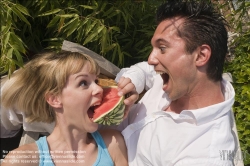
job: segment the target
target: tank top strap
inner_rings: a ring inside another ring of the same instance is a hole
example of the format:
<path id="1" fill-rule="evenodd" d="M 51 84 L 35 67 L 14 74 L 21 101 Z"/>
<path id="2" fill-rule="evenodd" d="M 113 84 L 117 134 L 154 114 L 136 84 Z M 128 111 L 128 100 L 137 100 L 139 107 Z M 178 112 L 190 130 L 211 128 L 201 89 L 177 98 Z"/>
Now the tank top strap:
<path id="1" fill-rule="evenodd" d="M 51 158 L 49 149 L 48 144 L 46 138 L 48 137 L 44 136 L 42 137 L 41 137 L 36 141 L 37 147 L 38 145 L 39 159 L 40 157 L 39 162 L 39 166 L 54 166 L 54 164 Z"/>
<path id="2" fill-rule="evenodd" d="M 95 132 L 91 134 L 94 138 L 98 146 L 98 156 L 96 161 L 93 166 L 98 166 L 102 165 L 109 166 L 114 166 L 113 160 L 112 159 L 108 151 L 105 143 L 102 137 L 98 131 Z"/>

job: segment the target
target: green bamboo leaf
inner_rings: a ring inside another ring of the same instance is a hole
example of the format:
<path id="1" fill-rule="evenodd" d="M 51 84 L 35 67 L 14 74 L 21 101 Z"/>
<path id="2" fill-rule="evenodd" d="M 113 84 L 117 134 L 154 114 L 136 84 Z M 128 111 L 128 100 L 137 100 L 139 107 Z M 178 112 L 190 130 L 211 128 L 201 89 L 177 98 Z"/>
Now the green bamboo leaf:
<path id="1" fill-rule="evenodd" d="M 109 27 L 110 30 L 114 30 L 115 31 L 120 32 L 120 28 L 115 26 Z"/>
<path id="2" fill-rule="evenodd" d="M 15 50 L 14 51 L 14 55 L 16 56 L 17 60 L 20 64 L 23 64 L 23 60 L 22 56 L 19 51 Z M 20 66 L 20 65 L 19 64 L 19 66 Z"/>
<path id="3" fill-rule="evenodd" d="M 105 8 L 107 4 L 108 3 L 104 2 L 101 7 L 100 10 L 101 11 L 103 11 Z"/>
<path id="4" fill-rule="evenodd" d="M 59 37 L 57 38 L 51 38 L 43 40 L 44 41 L 55 42 L 59 41 L 63 41 L 64 39 Z"/>
<path id="5" fill-rule="evenodd" d="M 79 15 L 77 14 L 58 14 L 58 16 L 60 16 L 62 18 L 68 18 L 75 17 L 79 17 Z"/>
<path id="6" fill-rule="evenodd" d="M 21 19 L 23 21 L 30 26 L 30 23 L 29 22 L 20 11 L 15 8 L 15 6 L 13 6 L 12 10 L 15 14 L 15 15 Z"/>
<path id="7" fill-rule="evenodd" d="M 65 19 L 66 18 L 60 18 L 60 20 L 58 26 L 58 32 L 60 33 L 64 25 Z M 60 14 L 65 12 L 63 11 L 61 11 Z"/>
<path id="8" fill-rule="evenodd" d="M 70 31 L 68 30 L 72 27 L 72 23 L 78 18 L 74 18 L 72 19 L 68 22 L 62 27 L 63 29 L 63 33 L 66 33 L 68 31 Z"/>
<path id="9" fill-rule="evenodd" d="M 82 22 L 81 20 L 79 27 L 83 27 L 89 20 L 89 18 L 85 18 Z"/>
<path id="10" fill-rule="evenodd" d="M 108 39 L 107 38 L 108 36 L 107 29 L 105 26 L 104 29 L 102 31 L 101 48 L 101 53 L 104 54 L 105 53 L 105 49 L 108 42 L 107 41 Z"/>
<path id="11" fill-rule="evenodd" d="M 11 59 L 12 59 L 13 51 L 15 49 L 11 48 L 10 48 L 7 53 L 7 57 Z"/>
<path id="12" fill-rule="evenodd" d="M 21 39 L 12 32 L 10 34 L 10 42 L 9 43 L 11 47 L 23 53 L 27 52 L 26 51 L 24 47 L 24 44 Z"/>
<path id="13" fill-rule="evenodd" d="M 37 6 L 39 6 L 39 10 L 38 8 L 39 12 L 39 13 L 43 11 L 44 11 L 44 10 L 48 3 L 48 1 L 36 1 Z"/>
<path id="14" fill-rule="evenodd" d="M 79 13 L 79 9 L 78 11 L 77 9 L 72 7 L 68 7 L 67 10 L 69 10 L 74 13 Z"/>
<path id="15" fill-rule="evenodd" d="M 77 36 L 77 41 L 80 43 L 82 43 L 82 39 L 84 38 L 85 30 L 86 29 L 84 25 L 86 24 L 84 23 L 86 23 L 90 20 L 86 19 L 82 21 L 81 21 L 79 25 L 78 24 L 77 33 L 78 31 Z"/>
<path id="16" fill-rule="evenodd" d="M 15 6 L 19 11 L 25 15 L 30 16 L 31 17 L 26 7 L 23 6 L 19 4 L 15 4 Z"/>
<path id="17" fill-rule="evenodd" d="M 98 7 L 98 3 L 94 0 L 92 0 L 92 3 L 97 7 Z"/>
<path id="18" fill-rule="evenodd" d="M 12 68 L 11 72 L 12 72 L 16 69 L 15 65 L 18 65 L 19 67 L 23 67 L 23 63 L 21 62 L 19 62 L 14 59 L 12 59 L 13 64 L 12 62 Z"/>
<path id="19" fill-rule="evenodd" d="M 7 48 L 6 47 L 9 41 L 10 36 L 10 32 L 8 32 L 5 36 L 4 34 L 3 40 L 4 38 L 3 44 L 3 48 Z"/>
<path id="20" fill-rule="evenodd" d="M 112 56 L 111 62 L 115 62 L 114 61 L 117 55 L 117 47 L 118 43 L 114 43 L 115 45 Z"/>
<path id="21" fill-rule="evenodd" d="M 127 29 L 129 24 L 128 23 L 127 15 L 123 12 L 122 11 L 122 15 L 124 20 L 125 25 L 125 29 Z"/>
<path id="22" fill-rule="evenodd" d="M 75 30 L 77 30 L 79 22 L 79 19 L 77 18 L 72 22 L 73 23 L 68 26 L 69 28 L 67 35 L 67 37 L 71 35 Z"/>
<path id="23" fill-rule="evenodd" d="M 50 15 L 55 14 L 61 11 L 61 9 L 55 9 L 48 11 L 37 16 L 40 17 L 46 16 Z"/>
<path id="24" fill-rule="evenodd" d="M 94 20 L 91 25 L 86 27 L 86 31 L 85 35 L 89 35 L 87 34 L 94 28 L 97 23 L 97 22 L 98 21 Z"/>
<path id="25" fill-rule="evenodd" d="M 83 5 L 79 5 L 79 6 L 84 8 L 85 9 L 89 9 L 93 10 L 97 8 L 97 6 L 93 6 Z"/>
<path id="26" fill-rule="evenodd" d="M 9 78 L 11 73 L 12 74 L 16 67 L 14 61 L 15 60 L 10 60 L 8 64 L 5 65 L 9 65 L 7 67 L 8 72 L 7 70 L 8 74 L 8 76 Z"/>
<path id="27" fill-rule="evenodd" d="M 61 45 L 59 46 L 49 46 L 44 49 L 51 50 L 60 50 L 61 49 Z"/>
<path id="28" fill-rule="evenodd" d="M 47 28 L 49 28 L 55 25 L 60 19 L 60 17 L 59 16 L 55 16 L 49 23 L 47 26 Z"/>
<path id="29" fill-rule="evenodd" d="M 137 47 L 141 48 L 141 47 L 144 43 L 143 39 L 142 41 L 141 39 L 138 43 L 138 40 L 134 46 L 135 48 L 139 48 Z"/>
<path id="30" fill-rule="evenodd" d="M 129 57 L 133 57 L 133 56 L 126 52 L 123 52 L 123 54 Z"/>
<path id="31" fill-rule="evenodd" d="M 123 66 L 123 55 L 121 51 L 120 45 L 118 43 L 117 48 L 118 46 L 118 52 L 117 50 L 118 54 L 118 65 Z"/>
<path id="32" fill-rule="evenodd" d="M 99 26 L 94 32 L 93 30 L 93 33 L 86 38 L 83 44 L 84 45 L 92 41 L 104 28 L 104 26 L 103 25 Z"/>
<path id="33" fill-rule="evenodd" d="M 107 52 L 111 50 L 116 47 L 116 45 L 118 44 L 114 43 L 105 48 L 105 52 Z"/>
<path id="34" fill-rule="evenodd" d="M 114 8 L 112 6 L 110 9 L 109 7 L 109 11 L 108 9 L 105 13 L 104 11 L 103 17 L 105 17 L 111 14 L 114 10 Z"/>

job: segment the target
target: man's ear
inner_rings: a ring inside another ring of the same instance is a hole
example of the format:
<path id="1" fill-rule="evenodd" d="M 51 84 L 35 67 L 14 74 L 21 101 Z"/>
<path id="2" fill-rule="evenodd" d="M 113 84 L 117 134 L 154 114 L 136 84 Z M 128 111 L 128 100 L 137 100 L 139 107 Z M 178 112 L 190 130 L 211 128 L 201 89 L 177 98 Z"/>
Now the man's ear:
<path id="1" fill-rule="evenodd" d="M 196 59 L 196 65 L 202 67 L 200 66 L 205 66 L 209 60 L 211 56 L 211 49 L 209 45 L 204 44 L 202 45 L 198 48 L 197 54 L 198 52 Z"/>
<path id="2" fill-rule="evenodd" d="M 62 106 L 62 104 L 59 97 L 58 96 L 53 94 L 49 92 L 45 94 L 45 98 L 48 104 L 53 107 L 56 108 L 61 108 Z"/>

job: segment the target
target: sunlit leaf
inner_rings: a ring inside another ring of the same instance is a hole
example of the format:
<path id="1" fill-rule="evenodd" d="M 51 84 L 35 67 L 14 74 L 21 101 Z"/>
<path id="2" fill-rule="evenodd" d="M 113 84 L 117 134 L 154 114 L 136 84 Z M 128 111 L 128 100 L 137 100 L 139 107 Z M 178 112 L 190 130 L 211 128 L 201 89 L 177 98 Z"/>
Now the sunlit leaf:
<path id="1" fill-rule="evenodd" d="M 75 17 L 79 17 L 79 15 L 74 13 L 75 14 L 61 14 L 57 15 L 60 16 L 62 18 L 68 18 Z"/>
<path id="2" fill-rule="evenodd" d="M 79 19 L 77 18 L 75 18 L 73 22 L 68 26 L 68 30 L 69 29 L 67 33 L 67 37 L 71 35 L 73 32 L 77 30 L 79 22 Z"/>
<path id="3" fill-rule="evenodd" d="M 49 23 L 47 26 L 47 28 L 51 28 L 49 27 L 55 26 L 56 23 L 59 22 L 60 18 L 59 16 L 55 16 Z"/>
<path id="4" fill-rule="evenodd" d="M 7 57 L 12 59 L 13 51 L 15 49 L 11 48 L 10 48 L 7 53 Z"/>
<path id="5" fill-rule="evenodd" d="M 18 50 L 14 50 L 14 54 L 17 59 L 18 63 L 18 67 L 19 65 L 21 67 L 23 64 L 23 60 L 22 56 Z"/>
<path id="6" fill-rule="evenodd" d="M 109 27 L 109 30 L 114 30 L 118 32 L 120 32 L 120 28 L 115 26 L 111 26 L 113 27 Z"/>
<path id="7" fill-rule="evenodd" d="M 79 6 L 84 8 L 85 9 L 89 9 L 93 10 L 97 8 L 97 6 L 93 6 L 83 5 L 79 5 Z"/>
<path id="8" fill-rule="evenodd" d="M 15 4 L 15 7 L 22 13 L 28 16 L 30 16 L 29 12 L 28 12 L 27 8 L 26 8 L 23 6 L 19 4 Z"/>
<path id="9" fill-rule="evenodd" d="M 97 23 L 97 22 L 98 21 L 94 20 L 91 25 L 86 27 L 86 31 L 85 33 L 87 36 L 89 32 L 94 28 Z"/>
<path id="10" fill-rule="evenodd" d="M 38 17 L 42 17 L 50 15 L 55 14 L 61 11 L 61 9 L 55 9 L 48 11 L 39 15 L 38 16 Z"/>
<path id="11" fill-rule="evenodd" d="M 94 31 L 93 32 L 93 33 L 88 36 L 85 40 L 83 44 L 83 45 L 87 44 L 87 43 L 92 41 L 104 28 L 104 27 L 105 26 L 101 25 Z"/>
<path id="12" fill-rule="evenodd" d="M 9 31 L 6 35 L 5 33 L 3 40 L 4 38 L 3 47 L 3 48 L 7 48 L 6 47 L 9 41 L 10 36 L 10 32 Z"/>
<path id="13" fill-rule="evenodd" d="M 9 43 L 12 48 L 17 50 L 23 53 L 27 52 L 26 51 L 25 48 L 21 39 L 13 33 L 11 31 L 10 36 L 11 43 Z"/>
<path id="14" fill-rule="evenodd" d="M 21 12 L 14 7 L 13 6 L 12 10 L 15 14 L 17 17 L 18 17 L 23 21 L 30 26 L 30 23 L 29 22 L 24 16 Z"/>

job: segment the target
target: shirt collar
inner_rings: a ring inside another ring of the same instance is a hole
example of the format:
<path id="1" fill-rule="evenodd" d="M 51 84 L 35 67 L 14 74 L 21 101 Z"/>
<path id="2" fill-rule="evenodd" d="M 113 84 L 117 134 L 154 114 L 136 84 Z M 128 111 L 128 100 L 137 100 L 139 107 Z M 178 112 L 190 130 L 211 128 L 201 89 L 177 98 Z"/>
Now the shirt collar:
<path id="1" fill-rule="evenodd" d="M 201 125 L 209 122 L 222 116 L 230 111 L 232 107 L 234 102 L 234 98 L 235 94 L 234 89 L 231 84 L 231 83 L 223 79 L 221 83 L 222 83 L 222 88 L 223 94 L 225 98 L 225 101 L 220 103 L 216 104 L 206 107 L 198 109 L 192 110 L 183 110 L 180 114 L 176 114 L 171 112 L 165 112 L 172 116 L 172 118 L 176 120 L 179 119 L 183 119 L 183 120 L 188 122 L 188 121 L 192 123 L 196 123 L 196 125 Z"/>

